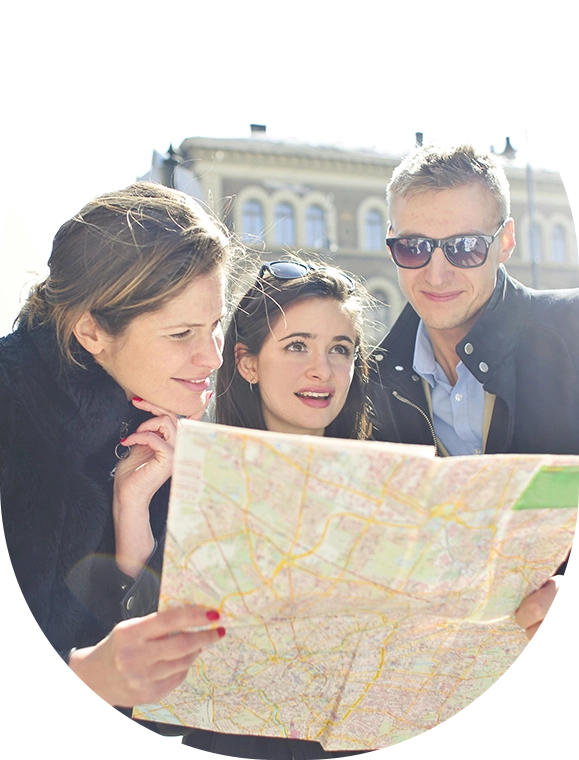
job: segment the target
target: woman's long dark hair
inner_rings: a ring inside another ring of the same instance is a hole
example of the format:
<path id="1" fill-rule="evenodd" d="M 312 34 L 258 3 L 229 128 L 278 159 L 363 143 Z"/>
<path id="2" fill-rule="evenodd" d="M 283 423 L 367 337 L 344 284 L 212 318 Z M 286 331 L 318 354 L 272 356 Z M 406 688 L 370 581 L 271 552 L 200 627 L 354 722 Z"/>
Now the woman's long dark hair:
<path id="1" fill-rule="evenodd" d="M 257 356 L 275 324 L 290 304 L 310 298 L 325 298 L 337 301 L 352 319 L 357 337 L 354 375 L 344 407 L 336 418 L 325 430 L 325 436 L 359 439 L 367 438 L 370 430 L 366 386 L 368 379 L 367 349 L 363 338 L 364 312 L 369 297 L 364 288 L 357 283 L 352 291 L 352 285 L 336 267 L 315 266 L 306 276 L 290 280 L 282 280 L 269 275 L 259 278 L 242 298 L 233 315 L 225 337 L 223 363 L 217 374 L 215 410 L 217 423 L 247 428 L 266 430 L 258 384 L 251 386 L 237 370 L 235 347 L 239 342 L 244 345 L 248 354 Z"/>

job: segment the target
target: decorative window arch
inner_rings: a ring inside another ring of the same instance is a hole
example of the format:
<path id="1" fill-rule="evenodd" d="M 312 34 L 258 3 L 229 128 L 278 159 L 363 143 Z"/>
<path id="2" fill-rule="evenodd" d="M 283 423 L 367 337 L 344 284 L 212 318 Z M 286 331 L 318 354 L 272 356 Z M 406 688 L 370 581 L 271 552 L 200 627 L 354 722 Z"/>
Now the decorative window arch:
<path id="1" fill-rule="evenodd" d="M 527 262 L 531 262 L 532 258 L 531 241 L 531 221 L 529 215 L 525 214 L 521 220 L 520 229 L 520 233 L 517 237 L 517 252 L 519 260 Z M 546 221 L 543 215 L 539 212 L 534 214 L 534 226 L 536 234 L 537 249 L 536 254 L 540 259 L 545 260 L 545 252 L 548 250 L 545 244 L 545 237 Z"/>
<path id="2" fill-rule="evenodd" d="M 256 244 L 261 248 L 266 241 L 268 232 L 271 228 L 271 211 L 268 193 L 261 187 L 256 185 L 248 185 L 239 192 L 233 208 L 234 229 L 245 244 Z"/>
<path id="3" fill-rule="evenodd" d="M 562 224 L 558 223 L 551 226 L 550 245 L 550 257 L 552 262 L 557 263 L 567 263 L 568 259 L 568 247 L 567 232 L 565 228 Z"/>
<path id="4" fill-rule="evenodd" d="M 307 206 L 306 210 L 305 227 L 305 242 L 306 246 L 316 248 L 322 248 L 329 247 L 328 240 L 326 217 L 325 209 L 319 203 L 314 203 Z"/>
<path id="5" fill-rule="evenodd" d="M 360 203 L 357 213 L 358 246 L 361 250 L 370 251 L 385 251 L 385 239 L 387 231 L 388 209 L 387 205 L 384 199 L 376 195 L 367 197 Z"/>
<path id="6" fill-rule="evenodd" d="M 365 237 L 365 246 L 366 250 L 373 251 L 382 250 L 384 247 L 384 241 L 385 237 L 384 230 L 384 222 L 382 214 L 378 209 L 372 208 L 366 212 L 364 229 Z"/>
<path id="7" fill-rule="evenodd" d="M 264 209 L 261 201 L 254 199 L 248 199 L 243 203 L 242 212 L 241 239 L 245 242 L 263 242 L 265 234 L 264 213 Z"/>
<path id="8" fill-rule="evenodd" d="M 296 228 L 295 209 L 293 204 L 286 200 L 278 202 L 275 206 L 274 215 L 274 241 L 277 246 L 295 246 L 296 242 Z"/>

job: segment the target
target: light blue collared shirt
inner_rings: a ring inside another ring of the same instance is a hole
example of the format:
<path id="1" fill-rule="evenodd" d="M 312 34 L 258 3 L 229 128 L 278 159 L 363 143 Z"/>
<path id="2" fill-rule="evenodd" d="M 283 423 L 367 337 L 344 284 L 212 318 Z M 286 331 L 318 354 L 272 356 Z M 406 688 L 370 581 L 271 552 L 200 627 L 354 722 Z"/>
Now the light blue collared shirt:
<path id="1" fill-rule="evenodd" d="M 431 390 L 434 429 L 437 436 L 451 455 L 467 455 L 480 454 L 484 451 L 482 438 L 485 400 L 485 392 L 483 387 L 460 361 L 456 368 L 458 379 L 456 385 L 452 386 L 440 365 L 436 362 L 431 342 L 426 328 L 421 319 L 417 332 L 413 364 L 414 371 L 428 382 Z"/>

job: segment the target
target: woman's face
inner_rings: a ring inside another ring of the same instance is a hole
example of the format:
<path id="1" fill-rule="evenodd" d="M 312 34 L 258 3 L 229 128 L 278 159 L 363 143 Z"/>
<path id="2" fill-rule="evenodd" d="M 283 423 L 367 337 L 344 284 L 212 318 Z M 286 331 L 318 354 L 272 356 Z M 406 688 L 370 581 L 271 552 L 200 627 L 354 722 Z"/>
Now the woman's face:
<path id="1" fill-rule="evenodd" d="M 353 376 L 357 336 L 352 320 L 338 301 L 328 298 L 308 298 L 287 306 L 284 314 L 275 323 L 258 356 L 243 355 L 243 350 L 238 352 L 238 369 L 248 382 L 258 383 L 265 423 L 268 430 L 289 433 L 323 435 L 325 429 L 336 417 L 344 406 Z"/>
<path id="2" fill-rule="evenodd" d="M 115 338 L 105 335 L 100 337 L 100 351 L 91 351 L 97 360 L 125 391 L 129 399 L 137 396 L 174 413 L 189 416 L 199 411 L 204 404 L 211 373 L 222 364 L 223 335 L 221 323 L 225 310 L 225 282 L 223 273 L 217 269 L 213 274 L 196 277 L 188 287 L 159 310 L 136 317 L 121 336 Z"/>

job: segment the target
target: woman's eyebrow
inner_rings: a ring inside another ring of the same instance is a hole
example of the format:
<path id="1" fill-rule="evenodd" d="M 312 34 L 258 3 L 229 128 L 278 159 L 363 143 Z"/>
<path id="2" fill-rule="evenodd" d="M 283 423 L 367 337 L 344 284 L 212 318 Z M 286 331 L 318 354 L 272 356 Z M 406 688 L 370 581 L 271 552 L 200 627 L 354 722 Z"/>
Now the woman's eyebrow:
<path id="1" fill-rule="evenodd" d="M 161 327 L 160 329 L 165 330 L 190 329 L 197 327 L 202 327 L 204 323 L 197 323 L 179 322 L 181 323 L 168 324 Z"/>
<path id="2" fill-rule="evenodd" d="M 316 334 L 305 332 L 296 332 L 280 338 L 278 340 L 284 340 L 296 337 L 300 337 L 308 339 L 314 339 L 318 337 Z"/>
<path id="3" fill-rule="evenodd" d="M 280 338 L 278 339 L 281 341 L 297 337 L 301 337 L 307 339 L 315 339 L 319 336 L 316 334 L 304 332 L 296 332 Z M 332 341 L 345 341 L 355 345 L 355 341 L 351 337 L 347 335 L 337 335 L 332 338 Z"/>
<path id="4" fill-rule="evenodd" d="M 207 324 L 211 324 L 215 321 L 222 321 L 226 318 L 227 314 L 224 312 L 218 316 L 210 322 L 199 322 L 195 323 L 183 321 L 170 324 L 167 324 L 159 329 L 165 330 L 188 329 L 196 328 L 205 326 Z"/>

